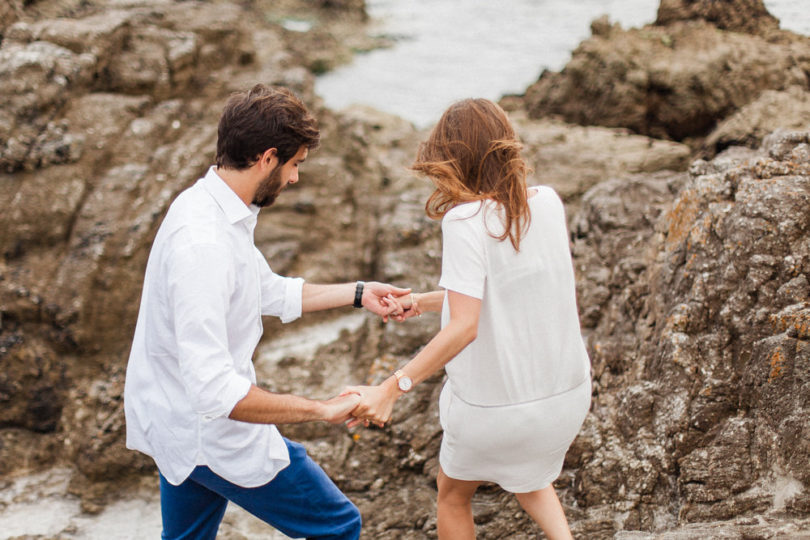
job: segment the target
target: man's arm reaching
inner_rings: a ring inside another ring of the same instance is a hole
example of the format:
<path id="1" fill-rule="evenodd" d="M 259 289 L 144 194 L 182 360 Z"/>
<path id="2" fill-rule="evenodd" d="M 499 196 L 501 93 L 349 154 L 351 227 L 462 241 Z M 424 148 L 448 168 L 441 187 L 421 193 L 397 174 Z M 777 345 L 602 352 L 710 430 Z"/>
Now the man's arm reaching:
<path id="1" fill-rule="evenodd" d="M 304 283 L 302 295 L 302 310 L 305 313 L 345 306 L 353 304 L 358 283 L 354 283 L 332 284 L 327 285 Z M 363 307 L 386 320 L 391 315 L 395 314 L 403 309 L 393 299 L 409 294 L 412 290 L 376 282 L 366 282 L 363 286 L 361 301 Z"/>
<path id="2" fill-rule="evenodd" d="M 358 394 L 346 394 L 323 401 L 314 400 L 290 394 L 276 394 L 252 385 L 246 396 L 236 404 L 229 415 L 230 419 L 251 423 L 272 424 L 283 424 L 300 423 L 312 421 L 324 421 L 334 424 L 340 424 L 350 418 L 350 413 L 360 401 Z"/>

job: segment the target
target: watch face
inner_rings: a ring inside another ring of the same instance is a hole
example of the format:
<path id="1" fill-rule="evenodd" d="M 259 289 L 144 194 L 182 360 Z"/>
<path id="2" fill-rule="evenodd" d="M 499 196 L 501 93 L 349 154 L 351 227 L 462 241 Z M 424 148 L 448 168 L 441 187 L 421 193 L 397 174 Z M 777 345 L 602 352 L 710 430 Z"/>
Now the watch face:
<path id="1" fill-rule="evenodd" d="M 409 377 L 405 376 L 403 376 L 399 378 L 398 383 L 398 387 L 404 392 L 406 392 L 411 389 L 412 385 L 412 381 Z"/>

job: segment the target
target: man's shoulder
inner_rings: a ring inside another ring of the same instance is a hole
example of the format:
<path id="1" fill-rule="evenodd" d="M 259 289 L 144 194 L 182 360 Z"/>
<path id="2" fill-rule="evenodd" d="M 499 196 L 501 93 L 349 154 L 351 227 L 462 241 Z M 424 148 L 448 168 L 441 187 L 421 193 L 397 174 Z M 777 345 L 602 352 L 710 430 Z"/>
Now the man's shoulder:
<path id="1" fill-rule="evenodd" d="M 196 208 L 216 206 L 216 202 L 202 185 L 200 180 L 185 189 L 178 194 L 170 206 L 170 211 L 179 212 L 179 211 L 190 212 Z"/>
<path id="2" fill-rule="evenodd" d="M 184 243 L 209 243 L 222 241 L 222 233 L 224 222 L 224 215 L 214 199 L 199 184 L 195 184 L 180 193 L 171 204 L 161 226 L 162 232 Z"/>

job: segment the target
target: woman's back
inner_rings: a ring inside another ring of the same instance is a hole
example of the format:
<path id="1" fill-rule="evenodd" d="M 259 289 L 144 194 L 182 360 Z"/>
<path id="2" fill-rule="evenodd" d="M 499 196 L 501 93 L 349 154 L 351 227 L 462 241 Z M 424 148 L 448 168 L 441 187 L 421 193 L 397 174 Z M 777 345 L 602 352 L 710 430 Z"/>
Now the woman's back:
<path id="1" fill-rule="evenodd" d="M 589 377 L 590 363 L 581 337 L 576 302 L 574 277 L 563 205 L 556 193 L 549 187 L 530 188 L 531 225 L 520 243 L 520 251 L 516 252 L 509 240 L 499 241 L 489 233 L 499 234 L 503 228 L 494 203 L 479 211 L 481 203 L 476 202 L 459 205 L 446 214 L 443 220 L 444 254 L 441 287 L 482 299 L 477 338 L 445 366 L 455 395 L 470 404 L 488 406 L 515 404 L 546 398 L 575 388 Z M 446 301 L 442 319 L 443 326 L 450 319 Z"/>

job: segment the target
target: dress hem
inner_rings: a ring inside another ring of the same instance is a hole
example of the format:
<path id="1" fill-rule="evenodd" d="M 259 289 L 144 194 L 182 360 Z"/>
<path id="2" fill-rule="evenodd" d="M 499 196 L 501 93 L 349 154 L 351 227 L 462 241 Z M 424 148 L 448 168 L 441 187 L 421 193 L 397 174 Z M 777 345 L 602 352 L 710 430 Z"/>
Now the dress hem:
<path id="1" fill-rule="evenodd" d="M 439 460 L 443 473 L 451 479 L 463 481 L 482 482 L 488 482 L 496 484 L 504 490 L 510 493 L 529 493 L 543 489 L 551 485 L 554 480 L 559 477 L 562 471 L 558 471 L 556 475 L 549 479 L 546 477 L 540 482 L 535 482 L 528 484 L 523 484 L 519 486 L 514 486 L 504 485 L 494 480 L 484 479 L 479 477 L 477 478 L 462 474 L 455 474 L 448 471 L 440 456 Z"/>

